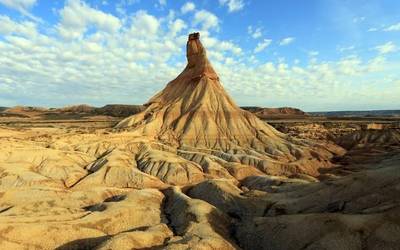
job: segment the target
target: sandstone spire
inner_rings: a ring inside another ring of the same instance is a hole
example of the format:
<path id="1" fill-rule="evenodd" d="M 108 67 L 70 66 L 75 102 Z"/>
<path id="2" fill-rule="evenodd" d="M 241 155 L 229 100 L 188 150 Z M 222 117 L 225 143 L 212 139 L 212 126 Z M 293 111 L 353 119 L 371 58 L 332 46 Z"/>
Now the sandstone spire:
<path id="1" fill-rule="evenodd" d="M 187 148 L 199 150 L 217 150 L 221 152 L 226 152 L 246 155 L 246 160 L 237 159 L 251 165 L 260 165 L 264 168 L 278 164 L 296 162 L 300 159 L 310 157 L 310 151 L 304 147 L 306 142 L 296 141 L 281 133 L 249 112 L 240 109 L 225 91 L 220 82 L 217 74 L 206 56 L 206 51 L 200 41 L 199 33 L 189 34 L 187 45 L 187 65 L 181 74 L 175 79 L 168 83 L 164 89 L 149 100 L 144 111 L 121 121 L 116 127 L 132 130 L 141 135 L 148 136 L 165 144 L 174 145 L 180 148 Z M 327 150 L 322 150 L 325 158 L 332 156 Z M 327 165 L 324 160 L 320 166 Z M 320 149 L 316 145 L 313 151 Z"/>
<path id="2" fill-rule="evenodd" d="M 189 35 L 187 46 L 187 65 L 181 74 L 167 85 L 164 89 L 148 101 L 146 110 L 140 114 L 129 117 L 119 123 L 117 128 L 128 127 L 136 130 L 140 130 L 147 135 L 154 135 L 160 139 L 171 136 L 181 144 L 211 148 L 220 148 L 226 150 L 231 148 L 230 144 L 251 145 L 257 137 L 268 136 L 274 140 L 279 139 L 280 133 L 271 127 L 258 120 L 254 115 L 239 108 L 225 91 L 219 81 L 219 77 L 213 68 L 206 55 L 206 51 L 200 41 L 198 32 Z M 259 126 L 263 127 L 263 132 L 257 130 Z"/>
<path id="3" fill-rule="evenodd" d="M 188 63 L 187 64 L 187 69 L 191 69 L 194 80 L 201 77 L 206 76 L 211 79 L 219 80 L 218 76 L 212 67 L 206 55 L 206 51 L 200 41 L 200 33 L 194 33 L 189 35 L 187 46 L 187 53 L 186 55 Z"/>

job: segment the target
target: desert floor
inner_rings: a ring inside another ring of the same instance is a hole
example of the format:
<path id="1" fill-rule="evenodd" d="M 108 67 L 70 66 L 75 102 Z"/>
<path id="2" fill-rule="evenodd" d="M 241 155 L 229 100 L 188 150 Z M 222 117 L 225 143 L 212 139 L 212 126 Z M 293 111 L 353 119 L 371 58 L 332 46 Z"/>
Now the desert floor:
<path id="1" fill-rule="evenodd" d="M 126 131 L 116 131 L 112 128 L 120 119 L 107 117 L 89 117 L 88 119 L 70 120 L 55 119 L 51 120 L 2 118 L 0 122 L 0 249 L 241 249 L 400 249 L 400 147 L 399 120 L 385 118 L 361 119 L 291 118 L 268 120 L 275 128 L 294 137 L 336 144 L 344 148 L 347 153 L 334 159 L 335 165 L 329 168 L 323 168 L 318 176 L 300 174 L 291 176 L 272 176 L 252 167 L 250 172 L 239 167 L 222 168 L 215 164 L 203 165 L 200 154 L 185 156 L 185 152 L 172 152 L 161 145 L 155 145 Z M 159 162 L 170 169 L 161 176 L 162 168 L 158 168 L 156 172 L 148 169 L 149 165 L 155 166 Z M 215 162 L 224 161 L 222 156 L 208 156 Z M 184 176 L 170 168 L 184 168 Z M 370 125 L 374 122 L 384 125 Z"/>

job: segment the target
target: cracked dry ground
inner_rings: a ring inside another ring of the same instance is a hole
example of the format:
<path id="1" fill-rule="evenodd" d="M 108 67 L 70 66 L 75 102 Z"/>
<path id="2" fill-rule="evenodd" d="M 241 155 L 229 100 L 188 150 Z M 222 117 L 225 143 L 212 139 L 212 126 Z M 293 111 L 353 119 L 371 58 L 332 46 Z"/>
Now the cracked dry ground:
<path id="1" fill-rule="evenodd" d="M 361 143 L 349 143 L 349 140 L 358 140 L 361 135 L 348 136 L 346 147 L 349 153 L 345 156 L 347 172 L 338 174 L 339 165 L 319 179 L 304 175 L 297 178 L 267 175 L 257 168 L 242 164 L 229 162 L 226 157 L 203 153 L 180 150 L 133 135 L 128 132 L 112 133 L 102 129 L 89 133 L 83 129 L 41 128 L 20 129 L 0 128 L 0 249 L 341 249 L 400 249 L 400 181 L 398 141 L 398 131 L 394 129 L 389 137 L 386 131 L 364 131 L 372 140 L 376 152 L 379 148 L 387 150 L 380 160 L 375 153 L 372 163 L 364 154 L 364 164 L 352 165 L 351 158 L 357 150 L 368 149 L 368 141 L 364 136 Z M 383 139 L 379 140 L 379 133 L 393 140 L 387 145 Z"/>

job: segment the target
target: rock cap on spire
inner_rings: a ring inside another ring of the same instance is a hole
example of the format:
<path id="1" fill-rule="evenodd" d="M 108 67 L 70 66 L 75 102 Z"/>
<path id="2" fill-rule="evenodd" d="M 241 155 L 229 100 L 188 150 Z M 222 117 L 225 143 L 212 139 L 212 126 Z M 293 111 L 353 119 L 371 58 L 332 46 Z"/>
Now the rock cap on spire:
<path id="1" fill-rule="evenodd" d="M 202 78 L 200 77 L 206 76 L 212 79 L 219 80 L 219 78 L 208 59 L 207 60 L 206 50 L 203 46 L 200 40 L 200 32 L 197 32 L 189 34 L 187 44 L 187 55 L 186 53 L 188 63 L 187 68 L 191 73 L 193 81 Z"/>
<path id="2" fill-rule="evenodd" d="M 189 36 L 188 40 L 199 40 L 200 36 L 200 33 L 198 32 L 193 33 L 189 34 Z"/>

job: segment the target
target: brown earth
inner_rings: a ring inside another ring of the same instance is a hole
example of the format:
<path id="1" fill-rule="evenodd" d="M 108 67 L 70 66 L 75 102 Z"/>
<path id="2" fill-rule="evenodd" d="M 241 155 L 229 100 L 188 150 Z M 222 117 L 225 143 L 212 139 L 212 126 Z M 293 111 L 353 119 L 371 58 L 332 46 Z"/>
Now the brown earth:
<path id="1" fill-rule="evenodd" d="M 72 116 L 54 120 L 35 117 L 11 120 L 7 117 L 0 118 L 0 249 L 399 249 L 400 241 L 399 199 L 400 195 L 400 132 L 396 127 L 397 121 L 373 121 L 376 125 L 368 126 L 372 121 L 345 120 L 340 122 L 331 120 L 317 121 L 309 117 L 287 121 L 274 121 L 269 125 L 252 114 L 239 108 L 223 89 L 216 74 L 208 60 L 197 35 L 192 35 L 188 42 L 188 65 L 180 75 L 146 104 L 144 111 L 121 121 L 96 115 L 89 119 L 73 115 L 89 112 L 86 106 L 64 110 Z"/>
<path id="2" fill-rule="evenodd" d="M 261 119 L 283 119 L 288 118 L 288 117 L 292 119 L 295 118 L 304 118 L 310 115 L 307 114 L 307 113 L 299 109 L 291 107 L 270 108 L 262 107 L 240 107 L 243 109 L 253 113 L 254 114 Z"/>
<path id="3" fill-rule="evenodd" d="M 19 106 L 14 107 L 10 108 L 6 108 L 0 109 L 0 117 L 17 118 L 25 118 L 42 120 L 45 119 L 49 120 L 54 119 L 60 120 L 61 119 L 90 119 L 97 116 L 103 116 L 109 119 L 113 117 L 126 117 L 135 114 L 139 113 L 144 110 L 144 106 L 140 105 L 111 104 L 108 104 L 102 107 L 94 107 L 86 104 L 77 105 L 69 106 L 61 108 L 43 108 L 39 107 Z"/>

